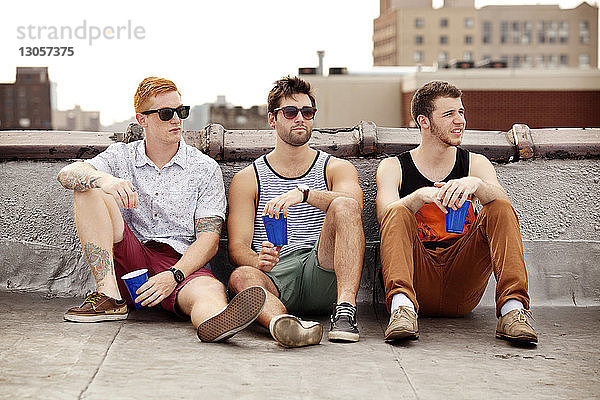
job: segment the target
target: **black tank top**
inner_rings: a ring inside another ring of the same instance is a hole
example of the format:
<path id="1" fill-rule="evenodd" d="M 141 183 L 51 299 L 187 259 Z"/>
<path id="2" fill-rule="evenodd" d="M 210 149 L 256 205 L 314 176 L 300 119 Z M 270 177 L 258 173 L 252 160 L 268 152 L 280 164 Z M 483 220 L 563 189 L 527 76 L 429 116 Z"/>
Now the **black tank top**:
<path id="1" fill-rule="evenodd" d="M 463 232 L 458 234 L 446 232 L 445 221 L 445 215 L 434 203 L 424 205 L 414 214 L 417 221 L 420 238 L 426 248 L 446 247 L 452 244 L 465 233 L 469 230 L 475 219 L 475 215 L 472 203 L 468 211 Z M 404 197 L 423 187 L 433 187 L 434 183 L 422 175 L 417 168 L 409 152 L 404 152 L 398 156 L 402 170 L 402 181 L 399 193 L 400 198 Z M 469 152 L 457 146 L 456 158 L 454 166 L 448 176 L 441 180 L 443 182 L 468 176 L 469 172 Z"/>
<path id="2" fill-rule="evenodd" d="M 412 193 L 416 190 L 422 187 L 430 187 L 434 185 L 434 183 L 422 175 L 416 166 L 409 151 L 399 154 L 398 158 L 402 169 L 402 181 L 399 193 L 400 198 L 404 197 Z M 449 175 L 441 181 L 445 182 L 451 179 L 458 179 L 469 175 L 469 153 L 467 150 L 457 147 L 456 158 L 454 166 Z"/>

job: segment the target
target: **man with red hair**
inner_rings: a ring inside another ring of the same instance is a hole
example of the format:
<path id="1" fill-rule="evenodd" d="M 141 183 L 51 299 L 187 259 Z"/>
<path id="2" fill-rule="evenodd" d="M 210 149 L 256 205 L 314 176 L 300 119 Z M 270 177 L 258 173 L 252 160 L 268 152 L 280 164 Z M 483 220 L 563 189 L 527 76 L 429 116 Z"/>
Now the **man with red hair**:
<path id="1" fill-rule="evenodd" d="M 64 314 L 65 321 L 94 322 L 126 319 L 128 315 L 127 303 L 135 302 L 150 307 L 159 306 L 177 315 L 190 317 L 200 340 L 208 342 L 225 340 L 253 322 L 262 310 L 267 295 L 262 288 L 252 287 L 240 293 L 228 304 L 223 284 L 214 277 L 208 263 L 218 250 L 220 234 L 225 217 L 226 200 L 221 171 L 217 163 L 194 147 L 187 145 L 182 137 L 182 120 L 188 117 L 190 107 L 182 105 L 180 93 L 174 83 L 164 78 L 148 77 L 141 82 L 133 99 L 137 122 L 145 129 L 145 139 L 127 143 L 115 143 L 91 160 L 72 163 L 61 170 L 57 178 L 64 187 L 74 191 L 74 216 L 85 259 L 91 270 L 97 286 L 80 307 L 73 307 Z M 146 267 L 150 278 L 131 299 L 120 275 Z"/>

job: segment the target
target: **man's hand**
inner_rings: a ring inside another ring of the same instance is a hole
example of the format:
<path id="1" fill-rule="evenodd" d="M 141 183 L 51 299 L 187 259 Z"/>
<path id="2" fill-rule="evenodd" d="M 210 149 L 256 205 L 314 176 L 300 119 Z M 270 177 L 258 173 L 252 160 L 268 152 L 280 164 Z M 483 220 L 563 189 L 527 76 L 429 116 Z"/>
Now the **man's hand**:
<path id="1" fill-rule="evenodd" d="M 130 181 L 114 177 L 115 176 L 107 175 L 100 178 L 95 182 L 97 186 L 106 193 L 113 196 L 120 207 L 128 209 L 133 208 L 138 208 L 139 204 L 139 198 L 135 189 Z"/>
<path id="2" fill-rule="evenodd" d="M 137 303 L 141 303 L 142 306 L 147 306 L 151 307 L 157 305 L 170 295 L 175 289 L 177 285 L 172 272 L 167 270 L 160 273 L 149 278 L 136 292 L 138 295 L 134 301 Z"/>
<path id="3" fill-rule="evenodd" d="M 435 203 L 445 215 L 447 212 L 446 208 L 443 205 L 438 198 L 440 189 L 436 187 L 423 187 L 415 191 L 419 193 L 419 197 L 424 204 Z"/>
<path id="4" fill-rule="evenodd" d="M 263 216 L 268 215 L 272 217 L 278 218 L 280 212 L 282 212 L 287 219 L 287 212 L 289 208 L 294 205 L 302 202 L 303 196 L 302 192 L 295 188 L 274 198 L 267 202 L 263 211 Z"/>
<path id="5" fill-rule="evenodd" d="M 468 198 L 471 195 L 475 193 L 482 183 L 480 178 L 472 176 L 469 176 L 458 179 L 452 179 L 445 183 L 443 182 L 436 182 L 434 187 L 439 188 L 437 196 L 437 200 L 441 202 L 443 206 L 447 206 L 455 210 L 461 207 Z"/>
<path id="6" fill-rule="evenodd" d="M 281 246 L 276 247 L 271 243 L 267 241 L 263 241 L 261 249 L 258 258 L 258 262 L 256 268 L 264 272 L 270 272 L 279 260 L 279 255 L 281 248 Z"/>

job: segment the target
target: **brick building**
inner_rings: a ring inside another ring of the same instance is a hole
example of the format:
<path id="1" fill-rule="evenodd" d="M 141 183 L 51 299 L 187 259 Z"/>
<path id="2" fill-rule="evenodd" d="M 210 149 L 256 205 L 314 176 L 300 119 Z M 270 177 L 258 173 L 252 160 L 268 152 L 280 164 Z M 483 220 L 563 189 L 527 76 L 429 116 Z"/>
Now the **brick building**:
<path id="1" fill-rule="evenodd" d="M 435 71 L 392 74 L 371 73 L 321 76 L 303 76 L 313 85 L 319 110 L 316 117 L 316 124 L 321 127 L 354 126 L 361 120 L 374 121 L 378 126 L 399 127 L 415 127 L 410 114 L 410 102 L 415 90 L 431 80 L 447 80 L 462 89 L 468 128 L 483 130 L 509 130 L 514 123 L 524 123 L 533 128 L 560 127 L 600 127 L 600 71 L 596 69 L 581 70 L 576 68 L 563 70 L 557 69 L 530 70 L 524 69 L 478 69 L 442 69 Z"/>
<path id="2" fill-rule="evenodd" d="M 14 83 L 0 83 L 0 130 L 16 130 L 20 129 L 41 130 L 48 130 L 52 129 L 51 118 L 51 107 L 50 84 L 47 67 L 17 67 L 16 80 Z"/>

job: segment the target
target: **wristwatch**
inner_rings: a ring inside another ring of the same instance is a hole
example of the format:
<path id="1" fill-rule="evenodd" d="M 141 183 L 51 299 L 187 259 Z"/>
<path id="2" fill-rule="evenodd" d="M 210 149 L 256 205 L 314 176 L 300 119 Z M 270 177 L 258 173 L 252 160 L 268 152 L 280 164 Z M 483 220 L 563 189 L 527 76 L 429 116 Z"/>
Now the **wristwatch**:
<path id="1" fill-rule="evenodd" d="M 295 187 L 303 194 L 303 198 L 302 203 L 307 202 L 307 201 L 309 194 L 310 189 L 308 185 L 304 184 L 299 184 Z"/>
<path id="2" fill-rule="evenodd" d="M 178 284 L 184 281 L 185 277 L 182 271 L 179 270 L 173 267 L 172 267 L 168 270 L 172 272 L 177 283 Z"/>

